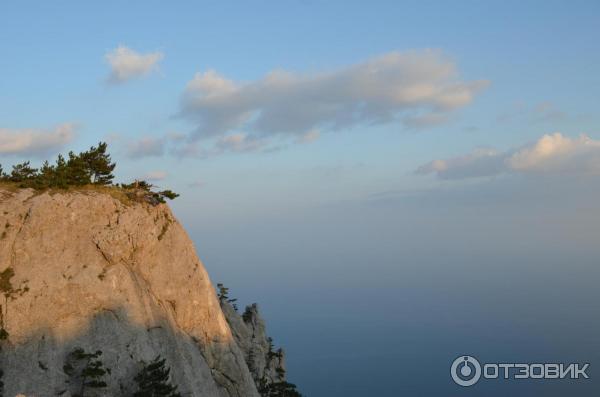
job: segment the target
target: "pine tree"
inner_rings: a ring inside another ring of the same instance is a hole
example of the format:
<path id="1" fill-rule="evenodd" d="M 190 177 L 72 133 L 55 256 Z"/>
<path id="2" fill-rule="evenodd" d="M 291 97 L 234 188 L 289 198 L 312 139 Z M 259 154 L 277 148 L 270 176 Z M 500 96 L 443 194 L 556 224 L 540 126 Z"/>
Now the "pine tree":
<path id="1" fill-rule="evenodd" d="M 60 153 L 57 158 L 55 166 L 53 167 L 54 171 L 51 177 L 51 185 L 60 188 L 68 188 L 68 174 L 67 163 L 63 156 Z"/>
<path id="2" fill-rule="evenodd" d="M 218 283 L 217 285 L 218 291 L 218 297 L 221 302 L 226 301 L 230 298 L 228 296 L 229 288 L 225 287 L 222 283 Z"/>
<path id="3" fill-rule="evenodd" d="M 155 186 L 143 180 L 135 180 L 135 182 L 128 184 L 120 184 L 121 188 L 134 191 L 134 196 L 136 192 L 137 193 L 142 192 L 143 194 L 141 196 L 145 201 L 153 205 L 157 205 L 161 203 L 166 203 L 165 198 L 172 200 L 180 196 L 176 193 L 169 190 L 167 190 L 156 192 L 152 190 Z"/>
<path id="4" fill-rule="evenodd" d="M 138 386 L 138 391 L 134 393 L 133 397 L 181 397 L 181 394 L 177 390 L 177 386 L 173 386 L 169 381 L 170 375 L 170 368 L 166 367 L 166 359 L 162 358 L 158 356 L 150 363 L 144 366 L 140 372 L 136 375 L 134 379 Z"/>
<path id="5" fill-rule="evenodd" d="M 44 162 L 40 170 L 32 168 L 29 161 L 14 165 L 11 173 L 7 175 L 0 164 L 0 181 L 15 182 L 18 187 L 38 189 L 59 188 L 66 189 L 72 186 L 82 186 L 90 184 L 106 186 L 111 185 L 114 178 L 113 172 L 116 166 L 111 160 L 111 156 L 107 152 L 107 143 L 99 142 L 97 147 L 93 146 L 87 151 L 79 153 L 69 152 L 67 158 L 59 154 L 55 164 L 51 166 L 48 160 Z M 180 195 L 170 190 L 155 191 L 150 183 L 143 181 L 136 181 L 131 184 L 121 184 L 120 187 L 125 190 L 128 197 L 139 201 L 144 201 L 155 206 L 178 197 Z"/>
<path id="6" fill-rule="evenodd" d="M 263 379 L 263 381 L 259 383 L 259 392 L 262 397 L 303 397 L 296 389 L 296 385 L 285 381 L 280 382 L 270 383 Z"/>
<path id="7" fill-rule="evenodd" d="M 107 143 L 103 142 L 99 142 L 97 147 L 92 146 L 89 150 L 80 154 L 81 158 L 85 163 L 88 170 L 93 184 L 102 185 L 110 185 L 115 176 L 111 173 L 114 171 L 116 164 L 111 162 L 110 154 L 106 153 L 107 147 Z"/>
<path id="8" fill-rule="evenodd" d="M 73 394 L 73 397 L 85 397 L 86 389 L 98 389 L 107 387 L 106 382 L 102 379 L 108 371 L 99 359 L 103 352 L 99 350 L 93 353 L 87 353 L 81 348 L 76 348 L 67 356 L 67 361 L 63 367 L 64 372 L 71 377 L 69 383 L 73 382 L 76 388 L 78 388 L 77 392 Z"/>
<path id="9" fill-rule="evenodd" d="M 69 158 L 66 163 L 67 175 L 67 184 L 72 185 L 79 186 L 89 184 L 91 176 L 90 177 L 91 172 L 88 168 L 86 161 L 84 159 L 82 154 L 77 155 L 72 151 L 68 153 Z"/>
<path id="10" fill-rule="evenodd" d="M 164 190 L 157 193 L 164 198 L 169 198 L 167 199 L 173 200 L 178 197 L 180 195 L 170 190 Z"/>
<path id="11" fill-rule="evenodd" d="M 237 300 L 236 298 L 230 299 L 228 295 L 229 289 L 230 288 L 225 287 L 222 283 L 218 283 L 217 286 L 218 290 L 219 290 L 218 294 L 218 298 L 221 302 L 225 302 L 230 303 L 236 312 L 238 310 L 237 303 L 236 305 Z"/>
<path id="12" fill-rule="evenodd" d="M 27 180 L 35 177 L 37 173 L 37 169 L 32 168 L 29 161 L 28 161 L 14 165 L 9 179 L 14 182 L 23 182 Z"/>
<path id="13" fill-rule="evenodd" d="M 45 188 L 53 186 L 53 182 L 55 178 L 55 168 L 48 163 L 47 159 L 43 164 L 39 171 L 38 180 L 37 184 L 38 188 Z"/>
<path id="14" fill-rule="evenodd" d="M 242 315 L 242 318 L 245 323 L 249 323 L 251 321 L 252 317 L 252 313 L 249 306 L 246 306 L 246 307 Z"/>

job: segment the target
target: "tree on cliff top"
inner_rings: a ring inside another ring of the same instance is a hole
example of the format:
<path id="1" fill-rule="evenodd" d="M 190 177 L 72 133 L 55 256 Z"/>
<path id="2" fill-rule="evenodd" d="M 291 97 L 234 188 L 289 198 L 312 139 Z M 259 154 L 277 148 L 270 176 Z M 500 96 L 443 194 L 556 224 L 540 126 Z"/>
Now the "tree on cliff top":
<path id="1" fill-rule="evenodd" d="M 99 142 L 97 146 L 91 146 L 89 150 L 77 154 L 71 151 L 66 158 L 59 154 L 54 165 L 45 161 L 40 169 L 32 168 L 29 161 L 13 165 L 12 173 L 8 174 L 3 171 L 0 164 L 0 181 L 15 183 L 20 187 L 38 189 L 58 188 L 65 189 L 71 186 L 95 185 L 119 187 L 130 192 L 126 192 L 130 197 L 143 200 L 153 205 L 164 203 L 166 198 L 172 200 L 180 195 L 170 190 L 153 191 L 154 186 L 144 181 L 137 181 L 131 184 L 113 185 L 113 172 L 116 166 L 107 152 L 107 143 Z"/>
<path id="2" fill-rule="evenodd" d="M 114 177 L 112 173 L 117 165 L 111 162 L 110 154 L 107 153 L 107 143 L 100 141 L 97 147 L 92 146 L 89 150 L 80 154 L 81 159 L 85 164 L 90 173 L 91 183 L 99 185 L 107 185 L 111 184 Z"/>
<path id="3" fill-rule="evenodd" d="M 107 151 L 107 144 L 100 141 L 97 147 L 93 146 L 88 150 L 77 154 L 71 151 L 66 160 L 62 155 L 58 155 L 55 165 L 51 165 L 47 160 L 40 170 L 31 167 L 29 161 L 14 165 L 12 171 L 9 175 L 2 173 L 0 168 L 2 179 L 18 183 L 24 187 L 29 187 L 38 189 L 52 187 L 64 188 L 70 186 L 80 186 L 88 184 L 103 185 L 110 185 L 115 177 L 112 173 L 116 167 Z"/>
<path id="4" fill-rule="evenodd" d="M 10 181 L 17 182 L 22 182 L 35 177 L 37 174 L 37 169 L 31 167 L 29 161 L 28 161 L 14 165 L 11 173 L 9 177 L 8 177 Z"/>
<path id="5" fill-rule="evenodd" d="M 180 195 L 170 190 L 156 191 L 152 190 L 155 186 L 143 180 L 139 181 L 137 180 L 130 184 L 121 184 L 120 187 L 126 190 L 130 190 L 134 192 L 142 193 L 141 197 L 142 196 L 145 201 L 153 205 L 156 205 L 162 203 L 166 203 L 165 198 L 172 200 Z M 136 193 L 132 196 L 135 197 Z"/>

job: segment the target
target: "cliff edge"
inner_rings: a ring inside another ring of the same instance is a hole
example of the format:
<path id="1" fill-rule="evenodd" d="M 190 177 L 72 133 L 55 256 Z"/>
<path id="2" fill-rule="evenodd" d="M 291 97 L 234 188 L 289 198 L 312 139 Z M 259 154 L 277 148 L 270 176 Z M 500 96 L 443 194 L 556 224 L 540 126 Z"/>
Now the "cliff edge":
<path id="1" fill-rule="evenodd" d="M 129 396 L 134 394 L 136 386 L 134 379 L 144 365 L 161 356 L 171 369 L 170 380 L 183 396 L 224 397 L 258 397 L 257 380 L 272 382 L 284 379 L 282 355 L 265 346 L 264 325 L 251 305 L 241 317 L 219 299 L 189 237 L 165 204 L 153 205 L 122 200 L 107 193 L 90 191 L 36 192 L 30 189 L 0 189 L 0 367 L 4 372 L 4 396 L 78 396 L 66 360 L 77 347 L 90 352 L 99 351 L 107 373 L 102 377 L 107 386 L 85 395 Z"/>

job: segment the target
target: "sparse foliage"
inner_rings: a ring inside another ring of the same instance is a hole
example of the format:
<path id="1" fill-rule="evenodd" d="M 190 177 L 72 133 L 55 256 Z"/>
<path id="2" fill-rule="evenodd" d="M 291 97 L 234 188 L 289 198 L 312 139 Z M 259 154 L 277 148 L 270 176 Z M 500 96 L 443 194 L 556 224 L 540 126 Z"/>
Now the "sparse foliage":
<path id="1" fill-rule="evenodd" d="M 110 185 L 115 176 L 111 173 L 114 171 L 116 164 L 111 162 L 111 158 L 107 151 L 107 144 L 104 142 L 99 142 L 97 147 L 92 146 L 89 150 L 80 154 L 80 156 L 90 174 L 91 182 L 98 185 Z"/>
<path id="2" fill-rule="evenodd" d="M 103 378 L 109 371 L 99 359 L 103 352 L 99 350 L 93 353 L 89 353 L 80 348 L 75 348 L 68 356 L 63 368 L 64 372 L 70 377 L 69 384 L 77 390 L 72 395 L 75 397 L 86 397 L 86 390 L 107 388 L 107 385 Z"/>
<path id="3" fill-rule="evenodd" d="M 229 288 L 225 287 L 222 283 L 218 283 L 217 285 L 218 293 L 218 298 L 220 302 L 226 302 L 232 305 L 232 306 L 237 312 L 238 308 L 236 303 L 238 299 L 234 298 L 232 299 L 228 297 L 229 292 Z"/>
<path id="4" fill-rule="evenodd" d="M 30 166 L 30 161 L 25 162 L 13 165 L 12 171 L 8 179 L 13 182 L 23 182 L 35 178 L 38 170 Z"/>
<path id="5" fill-rule="evenodd" d="M 46 160 L 40 169 L 32 168 L 29 161 L 14 165 L 10 175 L 2 174 L 2 179 L 17 183 L 22 187 L 28 187 L 38 189 L 55 187 L 60 188 L 65 188 L 69 186 L 80 186 L 89 184 L 104 185 L 110 185 L 114 177 L 112 173 L 116 165 L 111 162 L 110 155 L 106 153 L 107 143 L 100 142 L 97 147 L 92 146 L 89 150 L 78 154 L 70 151 L 67 160 L 60 154 L 53 166 Z"/>
<path id="6" fill-rule="evenodd" d="M 242 314 L 242 318 L 245 323 L 250 323 L 252 320 L 254 314 L 254 309 L 256 306 L 254 303 L 253 305 L 247 306 L 246 307 L 244 313 Z"/>
<path id="7" fill-rule="evenodd" d="M 143 367 L 134 379 L 138 386 L 138 391 L 134 393 L 133 397 L 181 397 L 181 394 L 177 390 L 177 386 L 173 386 L 170 382 L 170 369 L 166 365 L 166 359 L 162 358 L 158 356 L 151 362 Z"/>
<path id="8" fill-rule="evenodd" d="M 170 190 L 156 191 L 152 191 L 155 186 L 143 180 L 137 180 L 130 184 L 121 184 L 120 187 L 126 190 L 131 192 L 130 197 L 133 198 L 140 198 L 149 203 L 155 205 L 166 202 L 165 198 L 172 200 L 179 196 L 178 194 L 173 192 Z"/>
<path id="9" fill-rule="evenodd" d="M 229 288 L 225 287 L 222 283 L 218 283 L 217 285 L 218 291 L 218 297 L 220 301 L 226 301 L 230 298 L 228 296 Z"/>
<path id="10" fill-rule="evenodd" d="M 22 188 L 44 189 L 53 188 L 65 189 L 74 186 L 96 185 L 101 186 L 113 186 L 128 190 L 131 198 L 140 198 L 153 205 L 165 203 L 167 199 L 172 200 L 180 196 L 171 190 L 153 191 L 154 186 L 144 181 L 137 181 L 131 184 L 113 185 L 113 172 L 116 166 L 107 150 L 107 143 L 99 142 L 97 146 L 93 146 L 88 150 L 77 154 L 71 151 L 66 158 L 59 153 L 54 165 L 46 160 L 39 169 L 32 167 L 29 161 L 13 165 L 11 174 L 4 173 L 0 164 L 0 181 L 11 182 Z"/>
<path id="11" fill-rule="evenodd" d="M 291 383 L 284 381 L 279 382 L 269 383 L 264 380 L 259 384 L 258 388 L 262 397 L 303 397 L 297 390 L 295 385 Z"/>

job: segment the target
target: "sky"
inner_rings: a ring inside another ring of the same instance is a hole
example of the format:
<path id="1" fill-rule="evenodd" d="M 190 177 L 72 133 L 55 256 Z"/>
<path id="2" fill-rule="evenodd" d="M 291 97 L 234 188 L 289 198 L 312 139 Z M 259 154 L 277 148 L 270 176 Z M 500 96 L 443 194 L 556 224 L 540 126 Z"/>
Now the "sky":
<path id="1" fill-rule="evenodd" d="M 82 150 L 105 140 L 117 164 L 117 180 L 124 182 L 142 178 L 182 194 L 170 205 L 189 232 L 213 280 L 226 283 L 242 302 L 259 301 L 276 341 L 287 347 L 290 377 L 310 396 L 396 395 L 400 389 L 419 396 L 455 391 L 446 371 L 453 358 L 467 350 L 500 360 L 510 352 L 522 359 L 600 358 L 596 338 L 600 327 L 583 309 L 599 296 L 593 283 L 600 275 L 593 263 L 598 253 L 600 146 L 599 3 L 594 1 L 374 1 L 305 1 L 233 2 L 4 1 L 0 3 L 0 162 L 5 169 L 29 158 L 35 166 L 59 153 Z M 485 393 L 564 393 L 563 389 L 528 383 L 524 386 L 495 385 Z M 412 364 L 429 365 L 438 373 L 430 379 Z M 559 302 L 552 312 L 544 303 L 546 298 Z M 476 292 L 480 299 L 466 299 L 464 290 Z M 515 327 L 508 335 L 498 333 L 510 324 Z M 575 312 L 565 301 L 582 303 Z M 563 328 L 567 318 L 574 328 Z M 595 387 L 569 384 L 564 387 Z"/>

